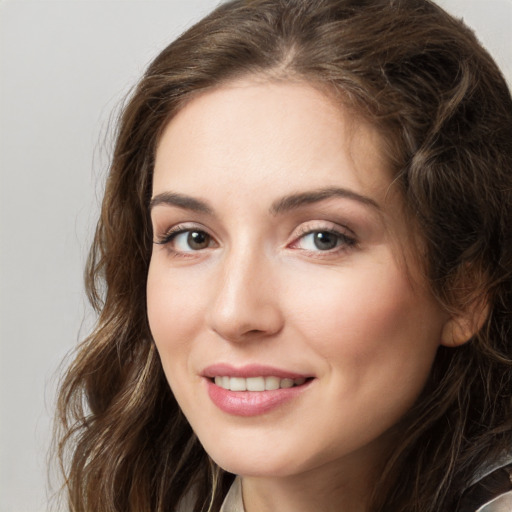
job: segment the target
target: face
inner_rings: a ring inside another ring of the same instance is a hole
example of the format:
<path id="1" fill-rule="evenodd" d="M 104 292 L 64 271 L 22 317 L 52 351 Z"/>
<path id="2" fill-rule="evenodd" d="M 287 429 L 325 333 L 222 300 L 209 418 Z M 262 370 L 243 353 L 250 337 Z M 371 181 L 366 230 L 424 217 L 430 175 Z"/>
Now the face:
<path id="1" fill-rule="evenodd" d="M 320 91 L 308 85 L 247 79 L 231 83 L 192 99 L 166 127 L 157 150 L 151 211 L 155 239 L 147 286 L 149 324 L 168 380 L 176 399 L 207 452 L 222 467 L 237 474 L 253 476 L 288 476 L 328 467 L 340 471 L 353 460 L 375 462 L 389 441 L 389 432 L 414 402 L 426 382 L 446 318 L 422 281 L 408 242 L 409 228 L 401 212 L 399 195 L 390 188 L 392 178 L 382 155 L 378 131 L 357 119 Z"/>

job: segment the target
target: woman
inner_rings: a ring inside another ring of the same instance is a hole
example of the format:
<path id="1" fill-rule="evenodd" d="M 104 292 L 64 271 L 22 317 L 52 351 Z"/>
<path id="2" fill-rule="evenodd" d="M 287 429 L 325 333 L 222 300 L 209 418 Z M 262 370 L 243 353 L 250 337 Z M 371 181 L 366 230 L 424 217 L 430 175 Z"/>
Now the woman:
<path id="1" fill-rule="evenodd" d="M 237 0 L 224 4 L 164 50 L 149 67 L 120 118 L 116 147 L 88 268 L 88 293 L 99 314 L 98 327 L 80 348 L 62 386 L 59 405 L 61 427 L 60 452 L 72 511 L 306 510 L 492 512 L 509 509 L 512 426 L 511 266 L 512 98 L 499 70 L 468 29 L 429 1 Z"/>

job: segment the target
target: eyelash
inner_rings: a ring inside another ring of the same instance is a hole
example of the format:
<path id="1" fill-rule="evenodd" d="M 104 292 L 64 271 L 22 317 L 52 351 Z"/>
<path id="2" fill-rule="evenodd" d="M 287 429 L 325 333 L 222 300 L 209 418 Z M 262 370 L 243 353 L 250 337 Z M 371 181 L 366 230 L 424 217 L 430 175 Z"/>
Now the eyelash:
<path id="1" fill-rule="evenodd" d="M 317 228 L 301 227 L 295 239 L 290 246 L 298 245 L 299 242 L 308 236 L 321 233 L 324 234 L 334 235 L 337 239 L 337 244 L 334 248 L 322 251 L 321 249 L 311 251 L 304 249 L 305 251 L 310 252 L 324 254 L 326 255 L 336 253 L 340 251 L 345 251 L 357 245 L 357 241 L 354 236 L 350 236 L 336 229 L 332 228 L 319 227 Z"/>
<path id="2" fill-rule="evenodd" d="M 188 251 L 182 251 L 176 250 L 170 246 L 171 242 L 177 238 L 181 234 L 194 232 L 201 233 L 205 234 L 213 240 L 213 237 L 205 230 L 197 226 L 182 224 L 172 227 L 160 236 L 156 238 L 158 239 L 153 243 L 160 245 L 167 246 L 174 256 L 189 256 L 188 253 L 199 252 L 194 250 Z"/>
<path id="3" fill-rule="evenodd" d="M 324 257 L 346 251 L 357 246 L 358 242 L 356 238 L 333 228 L 320 227 L 313 229 L 309 227 L 301 227 L 293 242 L 286 246 L 293 248 L 297 246 L 301 240 L 304 240 L 307 236 L 319 233 L 334 235 L 337 239 L 337 244 L 334 248 L 325 250 L 313 250 L 303 249 L 304 252 L 318 257 Z M 180 251 L 173 248 L 170 244 L 174 240 L 181 234 L 194 232 L 203 233 L 212 240 L 214 240 L 212 236 L 205 230 L 200 227 L 183 224 L 174 226 L 156 239 L 154 243 L 160 245 L 167 246 L 174 257 L 190 257 L 194 253 L 200 252 L 205 249 L 201 249 L 186 251 Z"/>
<path id="4" fill-rule="evenodd" d="M 171 228 L 165 232 L 161 235 L 156 238 L 158 239 L 153 242 L 156 244 L 165 245 L 172 241 L 177 235 L 188 231 L 192 231 L 193 227 L 188 227 L 184 225 L 178 225 Z"/>

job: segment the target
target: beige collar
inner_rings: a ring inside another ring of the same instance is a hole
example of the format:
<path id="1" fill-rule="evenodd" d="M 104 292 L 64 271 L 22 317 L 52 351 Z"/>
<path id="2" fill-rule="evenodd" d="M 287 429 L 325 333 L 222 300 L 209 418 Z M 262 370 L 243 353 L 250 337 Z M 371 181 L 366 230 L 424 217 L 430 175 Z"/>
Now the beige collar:
<path id="1" fill-rule="evenodd" d="M 221 507 L 220 512 L 244 512 L 244 508 L 243 504 L 242 493 L 241 478 L 237 476 L 235 479 L 228 492 Z"/>
<path id="2" fill-rule="evenodd" d="M 508 512 L 512 511 L 512 491 L 510 491 L 497 497 L 491 501 L 479 508 L 476 512 Z"/>

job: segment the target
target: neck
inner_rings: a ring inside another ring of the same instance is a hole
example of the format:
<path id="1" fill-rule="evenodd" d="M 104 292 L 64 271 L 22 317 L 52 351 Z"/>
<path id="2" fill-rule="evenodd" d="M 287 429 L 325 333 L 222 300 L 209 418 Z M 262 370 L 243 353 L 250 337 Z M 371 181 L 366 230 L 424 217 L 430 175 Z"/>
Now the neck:
<path id="1" fill-rule="evenodd" d="M 369 497 L 373 488 L 370 484 L 374 479 L 368 473 L 364 473 L 353 466 L 349 475 L 343 474 L 326 467 L 305 473 L 288 477 L 242 477 L 242 488 L 245 512 L 309 512 L 313 510 L 324 512 L 369 512 Z"/>
<path id="2" fill-rule="evenodd" d="M 312 461 L 304 465 L 310 467 L 305 471 L 295 471 L 289 466 L 285 475 L 243 475 L 242 480 L 242 490 L 245 512 L 326 512 L 370 512 L 371 497 L 386 461 L 390 456 L 397 439 L 398 430 L 390 430 L 371 443 L 355 451 L 315 466 Z"/>

